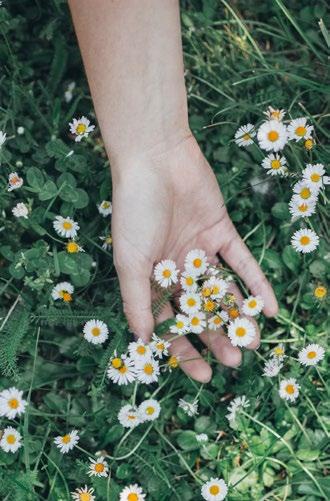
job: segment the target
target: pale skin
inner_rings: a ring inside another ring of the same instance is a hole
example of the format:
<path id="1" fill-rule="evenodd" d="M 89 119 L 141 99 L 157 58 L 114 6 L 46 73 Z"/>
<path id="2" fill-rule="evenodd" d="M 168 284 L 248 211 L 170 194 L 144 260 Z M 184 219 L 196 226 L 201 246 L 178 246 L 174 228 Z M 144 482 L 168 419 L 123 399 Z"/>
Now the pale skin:
<path id="1" fill-rule="evenodd" d="M 113 210 L 112 229 L 115 266 L 118 274 L 125 313 L 131 330 L 137 336 L 148 342 L 153 331 L 155 321 L 151 311 L 152 297 L 150 282 L 154 265 L 162 259 L 174 259 L 181 270 L 186 253 L 193 249 L 204 249 L 210 261 L 215 263 L 218 255 L 238 274 L 252 294 L 261 296 L 265 302 L 264 315 L 276 316 L 278 306 L 273 290 L 256 261 L 238 234 L 228 214 L 216 179 L 189 128 L 181 40 L 179 9 L 178 0 L 70 0 L 69 3 L 101 132 L 110 161 L 113 186 Z M 180 356 L 182 369 L 190 376 L 201 382 L 209 381 L 212 373 L 211 368 L 185 336 L 172 342 L 171 353 Z M 242 352 L 218 331 L 202 333 L 200 337 L 222 364 L 233 367 L 239 365 Z M 174 315 L 169 303 L 156 321 L 160 322 Z M 259 333 L 249 348 L 256 349 L 260 342 Z M 241 293 L 234 287 L 233 291 L 241 301 Z"/>

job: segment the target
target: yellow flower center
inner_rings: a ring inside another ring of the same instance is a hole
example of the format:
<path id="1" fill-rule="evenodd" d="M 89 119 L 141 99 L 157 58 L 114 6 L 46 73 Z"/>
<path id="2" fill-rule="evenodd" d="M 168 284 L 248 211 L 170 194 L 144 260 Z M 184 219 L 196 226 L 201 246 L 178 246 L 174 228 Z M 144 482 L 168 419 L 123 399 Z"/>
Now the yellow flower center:
<path id="1" fill-rule="evenodd" d="M 112 366 L 116 369 L 118 369 L 122 366 L 123 362 L 122 362 L 121 358 L 117 357 L 115 358 L 111 361 Z"/>
<path id="2" fill-rule="evenodd" d="M 62 298 L 64 302 L 71 302 L 72 300 L 72 295 L 69 293 L 65 291 L 62 291 L 61 296 L 62 294 Z"/>
<path id="3" fill-rule="evenodd" d="M 162 275 L 163 273 L 163 277 L 166 278 L 170 278 L 171 276 L 171 271 L 168 269 L 164 269 Z"/>
<path id="4" fill-rule="evenodd" d="M 314 291 L 314 296 L 318 298 L 319 299 L 321 299 L 325 297 L 327 293 L 327 290 L 325 286 L 317 286 Z"/>
<path id="5" fill-rule="evenodd" d="M 66 230 L 68 230 L 72 229 L 73 226 L 71 222 L 67 221 L 65 221 L 61 224 L 63 224 L 63 228 Z"/>
<path id="6" fill-rule="evenodd" d="M 94 466 L 95 471 L 98 473 L 102 473 L 105 469 L 105 467 L 103 463 L 96 463 Z"/>
<path id="7" fill-rule="evenodd" d="M 71 241 L 67 243 L 66 248 L 67 252 L 70 253 L 75 253 L 79 252 L 79 245 L 75 242 L 73 241 Z"/>
<path id="8" fill-rule="evenodd" d="M 13 185 L 18 184 L 20 180 L 20 178 L 16 176 L 12 177 L 10 180 L 10 184 Z"/>
<path id="9" fill-rule="evenodd" d="M 321 176 L 317 173 L 313 173 L 310 178 L 311 178 L 311 181 L 314 182 L 318 182 L 321 178 Z"/>
<path id="10" fill-rule="evenodd" d="M 129 501 L 138 501 L 138 495 L 135 493 L 129 493 L 127 499 Z"/>
<path id="11" fill-rule="evenodd" d="M 102 204 L 102 208 L 104 209 L 108 209 L 110 207 L 110 203 L 106 201 L 105 200 Z"/>
<path id="12" fill-rule="evenodd" d="M 125 374 L 127 371 L 128 370 L 126 366 L 124 365 L 118 369 L 121 374 Z"/>
<path id="13" fill-rule="evenodd" d="M 275 347 L 274 350 L 274 354 L 277 356 L 282 356 L 284 353 L 284 349 L 280 347 Z"/>
<path id="14" fill-rule="evenodd" d="M 307 353 L 307 358 L 312 359 L 314 359 L 317 355 L 318 354 L 314 351 L 311 351 Z"/>
<path id="15" fill-rule="evenodd" d="M 298 206 L 298 210 L 301 212 L 306 212 L 308 209 L 308 205 L 305 203 L 303 203 Z"/>
<path id="16" fill-rule="evenodd" d="M 281 163 L 279 159 L 275 159 L 271 161 L 271 168 L 275 170 L 279 169 L 281 167 Z"/>
<path id="17" fill-rule="evenodd" d="M 304 246 L 309 244 L 311 240 L 309 236 L 305 235 L 301 237 L 300 240 L 301 245 L 305 245 Z"/>
<path id="18" fill-rule="evenodd" d="M 79 135 L 84 134 L 87 128 L 85 124 L 81 123 L 77 125 L 76 129 L 76 133 Z"/>
<path id="19" fill-rule="evenodd" d="M 62 439 L 62 443 L 66 444 L 70 443 L 71 439 L 71 438 L 69 434 L 67 434 L 63 436 Z"/>
<path id="20" fill-rule="evenodd" d="M 220 290 L 219 286 L 216 285 L 212 287 L 212 294 L 215 295 L 219 294 Z"/>
<path id="21" fill-rule="evenodd" d="M 143 355 L 146 353 L 146 349 L 145 346 L 141 345 L 140 344 L 137 348 L 137 350 L 136 350 L 139 355 Z"/>
<path id="22" fill-rule="evenodd" d="M 313 147 L 314 143 L 313 139 L 307 139 L 304 144 L 304 145 L 307 150 L 311 150 Z"/>
<path id="23" fill-rule="evenodd" d="M 230 318 L 234 319 L 238 317 L 239 316 L 239 312 L 237 308 L 230 308 L 228 312 L 230 317 Z"/>
<path id="24" fill-rule="evenodd" d="M 311 190 L 307 187 L 305 187 L 301 189 L 300 194 L 301 198 L 306 199 L 310 198 L 311 194 Z"/>
<path id="25" fill-rule="evenodd" d="M 216 316 L 213 321 L 214 324 L 216 325 L 220 325 L 222 323 L 222 319 L 220 317 Z"/>
<path id="26" fill-rule="evenodd" d="M 19 401 L 15 398 L 13 398 L 8 401 L 8 406 L 12 409 L 17 409 L 19 405 Z"/>
<path id="27" fill-rule="evenodd" d="M 160 351 L 163 351 L 165 347 L 164 343 L 161 342 L 156 344 L 156 348 Z"/>
<path id="28" fill-rule="evenodd" d="M 306 127 L 302 126 L 300 126 L 295 129 L 295 134 L 300 137 L 302 137 L 306 134 L 307 130 Z"/>
<path id="29" fill-rule="evenodd" d="M 202 264 L 202 260 L 200 258 L 196 258 L 193 260 L 193 264 L 195 268 L 200 268 Z"/>
<path id="30" fill-rule="evenodd" d="M 216 303 L 210 300 L 209 300 L 204 303 L 204 310 L 210 312 L 211 312 L 215 309 L 216 305 Z"/>
<path id="31" fill-rule="evenodd" d="M 106 244 L 111 245 L 112 243 L 112 238 L 113 237 L 110 236 L 106 237 L 105 242 Z"/>
<path id="32" fill-rule="evenodd" d="M 190 277 L 186 277 L 185 280 L 187 286 L 192 286 L 194 284 L 194 280 L 193 278 L 189 276 Z"/>
<path id="33" fill-rule="evenodd" d="M 101 331 L 99 327 L 93 327 L 91 331 L 91 332 L 94 337 L 98 337 L 101 333 Z"/>
<path id="34" fill-rule="evenodd" d="M 220 493 L 220 487 L 217 485 L 211 485 L 209 489 L 210 494 L 212 495 L 216 495 Z"/>
<path id="35" fill-rule="evenodd" d="M 206 287 L 207 288 L 203 288 L 202 293 L 203 297 L 208 297 L 210 296 L 212 292 L 211 289 Z"/>
<path id="36" fill-rule="evenodd" d="M 295 391 L 295 386 L 292 384 L 288 384 L 285 389 L 287 390 L 285 391 L 289 394 L 293 394 Z"/>
<path id="37" fill-rule="evenodd" d="M 237 328 L 236 329 L 236 335 L 239 337 L 243 337 L 245 336 L 247 331 L 246 330 L 244 327 L 239 327 Z"/>
<path id="38" fill-rule="evenodd" d="M 194 326 L 196 326 L 200 324 L 200 319 L 197 317 L 193 317 L 191 320 L 191 324 Z"/>
<path id="39" fill-rule="evenodd" d="M 253 299 L 248 302 L 248 306 L 251 308 L 255 308 L 257 305 L 257 301 L 254 299 Z"/>
<path id="40" fill-rule="evenodd" d="M 11 434 L 7 435 L 6 439 L 8 444 L 12 445 L 15 444 L 16 440 L 16 439 L 15 435 Z"/>
<path id="41" fill-rule="evenodd" d="M 188 298 L 187 303 L 188 306 L 191 307 L 195 306 L 196 304 L 196 300 L 193 298 Z"/>
<path id="42" fill-rule="evenodd" d="M 271 113 L 271 117 L 272 119 L 276 119 L 279 120 L 280 118 L 280 110 L 273 110 Z"/>
<path id="43" fill-rule="evenodd" d="M 80 493 L 79 496 L 79 501 L 90 501 L 91 499 L 91 495 L 87 492 L 83 492 L 85 493 Z"/>
<path id="44" fill-rule="evenodd" d="M 148 375 L 152 375 L 154 373 L 154 369 L 151 363 L 145 365 L 143 371 L 144 369 L 144 372 Z"/>
<path id="45" fill-rule="evenodd" d="M 127 417 L 128 419 L 133 421 L 136 420 L 136 415 L 129 414 Z"/>
<path id="46" fill-rule="evenodd" d="M 172 368 L 177 368 L 179 364 L 177 357 L 173 356 L 171 356 L 167 362 L 168 365 Z"/>
<path id="47" fill-rule="evenodd" d="M 251 138 L 250 134 L 246 133 L 243 135 L 243 140 L 247 141 L 251 139 Z"/>
<path id="48" fill-rule="evenodd" d="M 268 133 L 268 137 L 269 141 L 273 142 L 277 141 L 279 137 L 279 133 L 277 131 L 273 130 L 269 132 Z"/>
<path id="49" fill-rule="evenodd" d="M 178 321 L 177 321 L 176 325 L 177 329 L 182 329 L 184 326 L 184 322 L 180 320 Z"/>
<path id="50" fill-rule="evenodd" d="M 145 411 L 147 413 L 145 414 L 152 415 L 155 411 L 154 407 L 150 406 L 148 406 Z"/>

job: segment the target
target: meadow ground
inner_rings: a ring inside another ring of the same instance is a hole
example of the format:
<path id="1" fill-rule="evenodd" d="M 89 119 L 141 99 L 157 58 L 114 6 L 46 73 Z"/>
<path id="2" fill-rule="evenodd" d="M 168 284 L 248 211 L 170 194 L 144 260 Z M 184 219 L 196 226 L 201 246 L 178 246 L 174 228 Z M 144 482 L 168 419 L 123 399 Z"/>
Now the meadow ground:
<path id="1" fill-rule="evenodd" d="M 233 371 L 222 367 L 205 348 L 203 354 L 213 365 L 213 380 L 204 386 L 189 379 L 178 369 L 160 374 L 158 384 L 118 386 L 109 381 L 105 373 L 114 350 L 125 351 L 130 338 L 122 311 L 118 283 L 112 262 L 111 246 L 101 247 L 110 230 L 110 218 L 100 215 L 96 206 L 103 200 L 111 200 L 111 183 L 108 164 L 98 128 L 83 142 L 75 142 L 67 124 L 83 114 L 97 124 L 66 2 L 59 0 L 49 2 L 5 0 L 0 8 L 1 62 L 0 129 L 8 135 L 0 150 L 0 298 L 0 391 L 15 386 L 29 403 L 24 413 L 13 420 L 1 417 L 0 429 L 12 426 L 22 435 L 23 446 L 15 454 L 0 449 L 0 496 L 3 501 L 69 500 L 76 487 L 94 488 L 95 500 L 117 500 L 124 486 L 139 483 L 150 500 L 201 500 L 200 487 L 211 477 L 223 478 L 229 486 L 228 501 L 314 501 L 330 499 L 330 463 L 327 451 L 329 432 L 329 404 L 325 359 L 315 367 L 303 367 L 297 360 L 300 349 L 313 342 L 326 348 L 328 303 L 326 291 L 329 268 L 325 259 L 329 256 L 325 189 L 320 192 L 316 213 L 305 222 L 292 220 L 288 207 L 294 183 L 298 180 L 306 163 L 327 165 L 329 158 L 329 93 L 328 76 L 329 36 L 326 26 L 329 19 L 325 1 L 271 1 L 267 2 L 199 0 L 182 1 L 182 26 L 191 127 L 218 178 L 230 214 L 239 231 L 274 286 L 281 310 L 275 319 L 259 318 L 262 331 L 261 348 L 255 353 L 245 351 L 242 365 Z M 306 149 L 303 141 L 289 143 L 286 154 L 289 177 L 269 176 L 260 164 L 265 155 L 255 144 L 242 149 L 232 140 L 237 129 L 245 123 L 260 124 L 268 106 L 286 109 L 285 120 L 306 116 L 314 128 L 312 149 Z M 121 407 L 132 399 L 139 402 L 156 394 L 162 410 L 156 421 L 142 424 L 127 433 L 116 417 Z M 78 242 L 85 252 L 68 252 L 65 238 L 58 237 L 52 225 L 56 215 L 72 216 L 80 225 Z M 313 228 L 321 239 L 316 251 L 304 255 L 295 251 L 290 244 L 291 235 L 302 226 Z M 98 347 L 82 339 L 83 324 L 94 317 L 107 323 L 110 338 Z M 263 377 L 264 363 L 278 344 L 283 343 L 286 357 L 278 377 Z M 89 460 L 98 450 L 108 455 L 109 476 L 102 478 L 87 476 Z M 78 429 L 80 438 L 78 446 L 64 456 L 54 444 L 54 437 Z M 301 387 L 295 403 L 279 398 L 279 383 L 293 377 Z M 54 285 L 65 280 L 75 285 L 72 301 L 54 301 L 51 296 Z M 229 421 L 227 408 L 234 397 L 245 395 L 250 404 Z M 198 414 L 190 416 L 177 406 L 180 397 L 192 403 L 198 394 Z M 21 187 L 8 192 L 8 175 L 15 172 L 24 180 Z M 29 217 L 13 217 L 12 208 L 19 202 L 25 202 Z M 208 441 L 202 444 L 195 437 L 207 433 Z M 158 327 L 161 335 L 169 326 Z"/>

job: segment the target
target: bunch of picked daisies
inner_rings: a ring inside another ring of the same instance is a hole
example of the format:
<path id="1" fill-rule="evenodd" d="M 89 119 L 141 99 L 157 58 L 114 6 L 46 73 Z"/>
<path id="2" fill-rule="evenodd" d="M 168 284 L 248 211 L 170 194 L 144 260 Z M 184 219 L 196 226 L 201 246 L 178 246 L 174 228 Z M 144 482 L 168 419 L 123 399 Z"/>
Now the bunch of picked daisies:
<path id="1" fill-rule="evenodd" d="M 256 333 L 254 323 L 246 317 L 254 317 L 260 313 L 264 305 L 262 298 L 251 296 L 244 300 L 240 309 L 236 296 L 230 291 L 231 281 L 220 266 L 216 267 L 208 265 L 206 253 L 202 250 L 197 249 L 189 252 L 185 258 L 184 271 L 180 274 L 175 262 L 171 260 L 164 260 L 157 264 L 154 271 L 154 277 L 157 284 L 163 288 L 176 287 L 179 282 L 182 290 L 178 299 L 178 304 L 180 311 L 175 318 L 175 322 L 170 328 L 170 332 L 176 336 L 181 336 L 190 333 L 199 334 L 208 329 L 216 331 L 221 328 L 225 329 L 230 340 L 233 345 L 243 347 L 249 345 L 255 337 Z"/>
<path id="2" fill-rule="evenodd" d="M 272 378 L 278 376 L 283 367 L 283 362 L 286 357 L 284 344 L 282 342 L 272 350 L 270 358 L 265 363 L 263 376 Z M 298 362 L 303 366 L 307 367 L 316 366 L 324 357 L 325 351 L 323 347 L 314 343 L 308 345 L 299 351 L 298 356 Z M 280 381 L 279 394 L 281 398 L 292 403 L 295 402 L 299 395 L 300 386 L 295 378 L 288 378 Z"/>
<path id="3" fill-rule="evenodd" d="M 292 176 L 296 178 L 297 174 L 289 171 L 286 157 L 282 154 L 282 150 L 293 141 L 297 143 L 303 140 L 305 149 L 309 152 L 314 147 L 315 141 L 312 136 L 313 126 L 308 124 L 306 117 L 294 119 L 285 124 L 283 120 L 286 112 L 282 109 L 275 109 L 270 106 L 265 113 L 266 119 L 257 129 L 250 123 L 239 128 L 235 134 L 235 143 L 241 147 L 246 147 L 256 143 L 254 138 L 257 137 L 259 149 L 270 152 L 262 161 L 262 166 L 270 176 Z M 293 186 L 293 194 L 288 208 L 294 221 L 301 217 L 311 227 L 310 221 L 306 219 L 315 213 L 319 195 L 324 186 L 329 183 L 329 177 L 325 175 L 324 165 L 320 163 L 313 164 L 308 163 L 298 176 L 302 178 Z M 318 247 L 319 237 L 313 229 L 304 226 L 293 234 L 291 241 L 292 246 L 297 252 L 306 253 L 312 252 Z"/>

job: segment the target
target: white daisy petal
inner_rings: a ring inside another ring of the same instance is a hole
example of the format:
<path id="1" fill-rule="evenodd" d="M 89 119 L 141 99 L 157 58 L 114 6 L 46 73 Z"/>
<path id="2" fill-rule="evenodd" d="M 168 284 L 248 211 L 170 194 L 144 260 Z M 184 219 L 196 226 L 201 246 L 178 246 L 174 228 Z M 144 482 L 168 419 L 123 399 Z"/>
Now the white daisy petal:
<path id="1" fill-rule="evenodd" d="M 93 344 L 101 344 L 105 342 L 108 337 L 109 331 L 107 325 L 102 321 L 93 319 L 85 323 L 83 330 L 84 338 L 89 342 Z"/>
<path id="2" fill-rule="evenodd" d="M 22 446 L 22 441 L 21 443 L 22 438 L 21 434 L 14 428 L 10 426 L 7 427 L 3 429 L 1 438 L 0 443 L 0 447 L 3 451 L 7 453 L 9 452 L 14 453 Z"/>
<path id="3" fill-rule="evenodd" d="M 79 441 L 79 437 L 78 432 L 77 430 L 73 430 L 67 434 L 63 436 L 59 436 L 55 437 L 54 441 L 55 445 L 59 448 L 61 453 L 65 454 L 72 450 Z"/>
<path id="4" fill-rule="evenodd" d="M 235 141 L 237 145 L 241 147 L 244 146 L 248 146 L 250 145 L 254 142 L 252 138 L 255 137 L 256 133 L 252 124 L 248 123 L 248 124 L 242 126 L 236 131 L 235 136 Z"/>
<path id="5" fill-rule="evenodd" d="M 226 496 L 228 491 L 228 487 L 223 479 L 216 478 L 212 478 L 204 484 L 201 489 L 201 494 L 204 500 L 209 501 L 222 501 Z"/>
<path id="6" fill-rule="evenodd" d="M 159 365 L 158 361 L 151 359 L 141 362 L 136 362 L 136 370 L 137 378 L 141 383 L 150 384 L 154 382 L 158 381 L 158 377 L 160 373 Z"/>
<path id="7" fill-rule="evenodd" d="M 262 310 L 264 306 L 264 302 L 262 298 L 259 296 L 251 296 L 249 297 L 243 301 L 242 308 L 243 313 L 248 316 L 255 316 L 259 314 Z"/>
<path id="8" fill-rule="evenodd" d="M 230 322 L 228 328 L 228 336 L 230 339 L 233 346 L 243 347 L 248 345 L 252 342 L 256 335 L 256 331 L 254 326 L 251 321 L 245 318 L 237 318 Z"/>
<path id="9" fill-rule="evenodd" d="M 128 404 L 123 406 L 120 410 L 118 414 L 118 419 L 121 425 L 126 428 L 134 428 L 141 423 L 140 417 L 139 416 L 138 409 L 130 404 Z"/>
<path id="10" fill-rule="evenodd" d="M 190 273 L 196 277 L 198 277 L 206 272 L 208 266 L 207 257 L 205 251 L 198 249 L 190 251 L 187 255 L 185 259 L 185 264 L 184 262 L 186 272 Z"/>
<path id="11" fill-rule="evenodd" d="M 146 496 L 143 492 L 142 488 L 136 484 L 132 484 L 124 488 L 120 493 L 119 501 L 144 501 Z"/>
<path id="12" fill-rule="evenodd" d="M 15 217 L 18 218 L 22 217 L 23 218 L 28 219 L 29 210 L 27 206 L 23 203 L 18 203 L 14 208 L 13 206 L 12 212 Z"/>
<path id="13" fill-rule="evenodd" d="M 290 201 L 289 206 L 289 210 L 293 218 L 305 217 L 309 217 L 316 212 L 316 198 L 310 198 L 306 200 L 302 200 L 300 196 L 294 195 Z"/>
<path id="14" fill-rule="evenodd" d="M 14 387 L 0 391 L 0 416 L 4 416 L 10 419 L 14 419 L 18 416 L 24 414 L 26 405 L 27 405 L 27 401 L 22 398 L 23 392 Z"/>
<path id="15" fill-rule="evenodd" d="M 128 357 L 124 356 L 119 357 L 115 354 L 110 360 L 109 365 L 107 371 L 107 375 L 110 380 L 114 383 L 120 386 L 129 384 L 136 380 L 136 373 L 134 361 Z"/>
<path id="16" fill-rule="evenodd" d="M 281 381 L 279 390 L 279 394 L 281 398 L 291 402 L 293 402 L 298 398 L 299 394 L 299 390 L 300 386 L 297 384 L 296 379 L 292 378 L 291 378 Z"/>
<path id="17" fill-rule="evenodd" d="M 95 501 L 96 497 L 93 495 L 94 489 L 92 488 L 88 488 L 86 485 L 82 488 L 78 488 L 73 492 L 71 492 L 72 499 L 75 501 Z"/>
<path id="18" fill-rule="evenodd" d="M 67 282 L 61 282 L 56 285 L 53 288 L 51 293 L 51 297 L 56 301 L 57 300 L 62 300 L 65 302 L 71 302 L 72 300 L 72 295 L 74 291 L 74 287 L 71 283 Z"/>
<path id="19" fill-rule="evenodd" d="M 303 173 L 303 178 L 309 186 L 311 186 L 313 190 L 317 190 L 321 188 L 323 184 L 323 177 L 325 173 L 324 165 L 320 163 L 318 164 L 307 164 L 305 169 L 303 170 L 302 175 Z"/>
<path id="20" fill-rule="evenodd" d="M 309 125 L 307 125 L 307 118 L 303 117 L 292 120 L 288 126 L 287 131 L 288 129 L 288 135 L 290 140 L 294 140 L 297 142 L 301 140 L 302 139 L 309 139 L 311 136 L 313 130 L 313 126 Z"/>
<path id="21" fill-rule="evenodd" d="M 199 294 L 195 293 L 183 293 L 180 297 L 179 299 L 180 307 L 183 312 L 187 314 L 193 314 L 198 312 L 201 308 L 201 298 Z"/>
<path id="22" fill-rule="evenodd" d="M 298 359 L 301 365 L 308 366 L 314 366 L 318 364 L 324 357 L 325 351 L 323 347 L 317 344 L 313 343 L 314 344 L 310 344 L 301 350 L 298 355 Z"/>
<path id="23" fill-rule="evenodd" d="M 262 167 L 266 169 L 267 170 L 267 174 L 272 176 L 279 175 L 285 175 L 287 172 L 286 162 L 286 158 L 276 153 L 272 153 L 270 154 L 262 160 Z"/>
<path id="24" fill-rule="evenodd" d="M 259 143 L 261 149 L 268 151 L 272 151 L 276 152 L 283 149 L 287 142 L 287 130 L 285 125 L 281 122 L 277 120 L 272 120 L 264 122 L 259 128 L 257 136 Z"/>
<path id="25" fill-rule="evenodd" d="M 93 131 L 95 129 L 95 125 L 90 125 L 90 122 L 86 117 L 82 116 L 82 117 L 78 119 L 74 118 L 72 122 L 69 124 L 70 132 L 77 137 L 75 137 L 75 142 L 80 142 L 82 138 L 88 137 L 89 133 Z"/>
<path id="26" fill-rule="evenodd" d="M 163 260 L 156 265 L 154 271 L 154 276 L 156 281 L 160 286 L 165 288 L 170 286 L 173 284 L 177 283 L 178 279 L 178 270 L 176 269 L 176 265 L 174 261 L 170 260 Z"/>
<path id="27" fill-rule="evenodd" d="M 8 181 L 8 187 L 7 191 L 12 191 L 19 188 L 23 185 L 23 178 L 20 177 L 17 173 L 18 172 L 13 172 L 9 174 Z"/>
<path id="28" fill-rule="evenodd" d="M 68 217 L 65 218 L 61 216 L 56 216 L 53 222 L 53 226 L 57 234 L 61 236 L 62 237 L 73 239 L 77 236 L 77 233 L 80 228 L 77 222 L 75 222 L 72 218 Z"/>
<path id="29" fill-rule="evenodd" d="M 189 331 L 196 334 L 201 334 L 206 327 L 206 315 L 202 312 L 197 312 L 195 313 L 190 315 L 189 318 Z"/>
<path id="30" fill-rule="evenodd" d="M 291 244 L 294 249 L 298 252 L 305 253 L 309 253 L 314 251 L 318 247 L 319 243 L 319 238 L 316 233 L 312 230 L 304 228 L 306 229 L 297 230 L 293 235 L 291 239 Z"/>
<path id="31" fill-rule="evenodd" d="M 89 468 L 87 472 L 89 476 L 103 477 L 107 477 L 109 472 L 109 469 L 108 464 L 103 456 L 99 456 L 96 460 L 89 458 L 90 462 Z"/>
<path id="32" fill-rule="evenodd" d="M 107 217 L 107 216 L 112 214 L 112 204 L 110 201 L 104 200 L 97 206 L 99 212 L 103 217 Z"/>
<path id="33" fill-rule="evenodd" d="M 141 403 L 138 408 L 138 414 L 141 422 L 152 421 L 156 420 L 159 416 L 161 409 L 160 405 L 157 400 L 152 399 L 148 399 Z"/>

